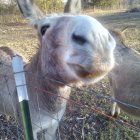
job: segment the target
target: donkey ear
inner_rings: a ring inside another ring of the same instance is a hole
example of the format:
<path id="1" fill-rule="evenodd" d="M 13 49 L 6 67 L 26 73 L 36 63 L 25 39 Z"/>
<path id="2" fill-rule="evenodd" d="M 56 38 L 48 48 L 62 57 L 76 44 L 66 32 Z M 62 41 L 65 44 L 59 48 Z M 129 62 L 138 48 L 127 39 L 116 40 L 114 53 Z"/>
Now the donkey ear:
<path id="1" fill-rule="evenodd" d="M 41 12 L 39 8 L 34 4 L 33 0 L 17 0 L 18 5 L 21 12 L 24 17 L 29 20 L 29 21 L 32 25 L 36 26 L 36 23 L 38 19 L 39 19 L 44 15 L 43 12 Z"/>
<path id="2" fill-rule="evenodd" d="M 65 4 L 64 13 L 66 13 L 79 14 L 81 11 L 81 0 L 67 0 L 67 3 Z"/>

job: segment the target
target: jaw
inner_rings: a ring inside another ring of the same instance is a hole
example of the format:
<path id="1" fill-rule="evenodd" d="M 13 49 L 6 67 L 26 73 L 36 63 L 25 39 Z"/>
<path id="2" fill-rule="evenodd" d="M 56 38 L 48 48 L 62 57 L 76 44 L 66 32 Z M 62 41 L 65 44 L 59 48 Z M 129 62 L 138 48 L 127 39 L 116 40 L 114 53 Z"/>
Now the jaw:
<path id="1" fill-rule="evenodd" d="M 81 57 L 77 57 L 77 59 L 71 59 L 71 57 L 68 61 L 67 59 L 67 64 L 73 73 L 75 73 L 75 75 L 79 78 L 77 79 L 85 83 L 94 83 L 99 81 L 100 80 L 109 73 L 112 69 L 114 65 L 115 59 L 114 61 L 113 53 L 108 55 L 104 57 L 102 56 L 104 55 L 95 56 L 97 55 L 91 55 L 95 57 L 85 57 L 84 59 L 80 59 L 84 57 L 83 56 Z M 78 60 L 82 60 L 83 61 L 78 61 Z"/>
<path id="2" fill-rule="evenodd" d="M 90 82 L 94 83 L 99 81 L 100 80 L 109 73 L 112 69 L 114 65 L 114 63 L 113 63 L 109 65 L 105 64 L 97 67 L 96 65 L 96 68 L 88 69 L 85 68 L 80 65 L 72 64 L 68 64 L 71 69 L 77 76 L 79 80 L 85 83 L 89 83 Z"/>

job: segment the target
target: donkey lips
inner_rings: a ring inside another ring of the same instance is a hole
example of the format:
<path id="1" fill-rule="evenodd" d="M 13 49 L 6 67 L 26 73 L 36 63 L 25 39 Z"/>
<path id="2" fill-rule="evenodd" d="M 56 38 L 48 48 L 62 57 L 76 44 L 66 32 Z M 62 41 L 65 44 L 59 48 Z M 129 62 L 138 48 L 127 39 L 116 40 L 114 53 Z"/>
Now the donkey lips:
<path id="1" fill-rule="evenodd" d="M 74 64 L 68 64 L 76 73 L 79 77 L 84 78 L 94 78 L 102 75 L 103 72 L 98 70 L 92 70 L 92 72 L 86 69 L 80 65 Z"/>

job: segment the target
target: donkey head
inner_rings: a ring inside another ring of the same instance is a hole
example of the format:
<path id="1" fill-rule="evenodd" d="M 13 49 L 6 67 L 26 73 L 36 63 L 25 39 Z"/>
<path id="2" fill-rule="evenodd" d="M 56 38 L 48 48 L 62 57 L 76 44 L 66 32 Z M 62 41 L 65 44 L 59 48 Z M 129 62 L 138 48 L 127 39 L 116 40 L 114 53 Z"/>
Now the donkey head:
<path id="1" fill-rule="evenodd" d="M 68 82 L 77 81 L 81 80 L 85 82 L 90 81 L 94 82 L 99 80 L 111 70 L 113 66 L 114 62 L 113 51 L 116 44 L 113 38 L 110 34 L 107 29 L 106 29 L 95 19 L 89 16 L 83 15 L 73 15 L 80 11 L 76 8 L 80 9 L 81 1 L 79 0 L 68 0 L 65 7 L 65 11 L 73 14 L 53 15 L 45 16 L 35 5 L 32 0 L 18 0 L 18 4 L 22 13 L 36 28 L 38 32 L 40 43 L 40 50 L 39 48 L 41 63 L 41 70 L 43 74 L 49 73 L 49 75 L 53 75 L 58 77 L 60 79 Z"/>

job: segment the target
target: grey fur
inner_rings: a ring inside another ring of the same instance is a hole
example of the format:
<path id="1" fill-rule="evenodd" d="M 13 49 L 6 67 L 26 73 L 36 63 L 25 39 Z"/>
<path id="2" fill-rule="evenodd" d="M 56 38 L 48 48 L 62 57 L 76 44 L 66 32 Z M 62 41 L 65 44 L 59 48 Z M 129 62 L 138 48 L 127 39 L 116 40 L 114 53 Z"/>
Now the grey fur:
<path id="1" fill-rule="evenodd" d="M 115 51 L 115 66 L 109 75 L 110 83 L 112 90 L 114 98 L 120 101 L 137 107 L 140 108 L 140 54 L 136 51 L 125 46 L 125 45 L 120 38 L 121 38 L 119 34 L 114 32 L 115 33 L 112 33 L 115 38 L 117 42 L 116 48 Z M 120 112 L 119 106 L 124 112 L 125 112 L 130 115 L 140 118 L 140 111 L 139 109 L 135 109 L 126 105 L 126 106 L 119 103 L 118 104 L 114 103 L 112 111 L 112 115 L 119 114 Z"/>
<path id="2" fill-rule="evenodd" d="M 98 21 L 91 17 L 82 15 L 81 16 L 67 15 L 42 16 L 42 19 L 38 18 L 38 14 L 36 10 L 36 7 L 33 1 L 25 0 L 19 0 L 19 5 L 24 16 L 28 19 L 35 25 L 38 32 L 39 39 L 40 45 L 39 49 L 37 53 L 33 58 L 30 63 L 25 66 L 27 84 L 28 88 L 30 103 L 30 108 L 33 125 L 35 122 L 33 126 L 34 134 L 34 138 L 37 139 L 37 133 L 41 131 L 40 126 L 44 130 L 48 129 L 44 136 L 46 140 L 55 140 L 55 135 L 58 124 L 62 117 L 65 111 L 67 101 L 64 98 L 68 99 L 70 94 L 71 89 L 64 84 L 79 86 L 82 82 L 82 84 L 94 83 L 98 81 L 104 77 L 112 68 L 114 63 L 113 53 L 115 46 L 115 41 L 108 31 L 101 25 Z M 6 83 L 4 77 L 0 77 L 0 84 L 1 94 L 0 103 L 4 103 L 6 107 L 6 112 L 13 113 L 12 104 L 10 101 L 9 97 L 13 97 L 14 104 L 13 105 L 15 112 L 18 110 L 17 103 L 17 98 L 15 90 L 15 84 L 13 78 L 13 73 L 11 67 L 2 66 L 0 71 L 1 75 L 5 75 L 9 78 L 8 83 L 11 96 L 9 96 L 9 92 L 7 90 Z M 9 65 L 11 64 L 11 55 L 4 49 L 0 51 L 0 60 Z M 4 108 L 0 108 L 1 112 L 5 112 Z M 56 81 L 61 81 L 61 83 Z M 62 98 L 58 97 L 61 96 Z"/>
<path id="3" fill-rule="evenodd" d="M 68 1 L 65 6 L 64 11 L 64 13 L 71 13 L 76 14 L 81 12 L 81 8 L 82 8 L 81 4 L 81 0 L 68 0 Z"/>

